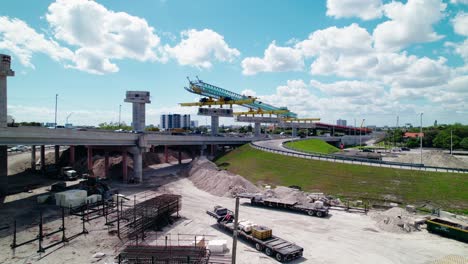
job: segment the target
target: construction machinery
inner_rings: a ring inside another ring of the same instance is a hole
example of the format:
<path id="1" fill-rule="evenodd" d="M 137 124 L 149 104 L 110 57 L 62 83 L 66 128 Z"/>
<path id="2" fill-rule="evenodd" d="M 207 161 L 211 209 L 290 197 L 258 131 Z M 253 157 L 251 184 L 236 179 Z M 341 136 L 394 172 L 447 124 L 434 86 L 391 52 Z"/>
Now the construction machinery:
<path id="1" fill-rule="evenodd" d="M 234 101 L 239 101 L 252 99 L 253 98 L 248 96 L 239 94 L 204 82 L 198 79 L 198 77 L 196 81 L 192 81 L 188 77 L 189 83 L 189 87 L 185 87 L 186 90 L 192 93 L 204 96 L 211 98 L 222 99 L 228 98 Z M 277 107 L 267 104 L 261 102 L 257 100 L 252 101 L 247 103 L 241 103 L 242 106 L 252 109 L 256 110 L 260 109 L 263 111 L 277 111 L 286 110 L 287 112 L 278 115 L 282 116 L 294 118 L 298 117 L 296 113 L 291 112 L 285 107 Z"/>
<path id="2" fill-rule="evenodd" d="M 303 248 L 295 244 L 273 235 L 272 234 L 272 230 L 266 227 L 254 225 L 249 226 L 245 225 L 246 226 L 239 225 L 239 229 L 237 232 L 237 236 L 254 246 L 259 251 L 264 251 L 266 255 L 273 257 L 280 262 L 287 262 L 302 257 L 303 253 Z M 221 229 L 226 230 L 229 234 L 233 234 L 234 230 L 234 219 L 235 221 L 234 213 L 230 210 L 224 207 L 219 206 L 215 206 L 212 211 L 205 212 L 217 220 L 217 226 Z"/>

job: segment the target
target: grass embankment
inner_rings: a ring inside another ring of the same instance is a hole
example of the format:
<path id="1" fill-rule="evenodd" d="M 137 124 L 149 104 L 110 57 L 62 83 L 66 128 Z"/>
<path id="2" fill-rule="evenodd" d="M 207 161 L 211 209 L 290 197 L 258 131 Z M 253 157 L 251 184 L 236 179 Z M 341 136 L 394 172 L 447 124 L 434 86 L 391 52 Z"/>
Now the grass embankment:
<path id="1" fill-rule="evenodd" d="M 288 148 L 297 150 L 298 151 L 316 153 L 327 154 L 331 154 L 340 151 L 339 149 L 329 144 L 322 140 L 318 139 L 309 139 L 305 140 L 301 140 L 297 141 L 287 142 L 286 145 Z"/>
<path id="2" fill-rule="evenodd" d="M 261 183 L 286 186 L 297 185 L 308 191 L 319 192 L 355 199 L 374 200 L 391 200 L 404 203 L 419 205 L 428 202 L 434 205 L 457 212 L 468 214 L 468 174 L 462 174 L 416 171 L 346 164 L 304 159 L 275 154 L 254 149 L 247 144 L 220 158 L 215 162 L 221 167 L 243 176 L 254 183 Z"/>

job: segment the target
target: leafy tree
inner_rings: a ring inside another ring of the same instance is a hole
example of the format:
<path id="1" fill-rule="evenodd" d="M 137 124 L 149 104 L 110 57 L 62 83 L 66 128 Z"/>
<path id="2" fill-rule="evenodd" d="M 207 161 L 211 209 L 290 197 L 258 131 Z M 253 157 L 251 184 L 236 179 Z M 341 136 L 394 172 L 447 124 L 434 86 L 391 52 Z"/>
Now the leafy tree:
<path id="1" fill-rule="evenodd" d="M 105 123 L 101 123 L 98 125 L 100 129 L 111 130 L 117 130 L 119 129 L 131 131 L 132 129 L 132 127 L 125 124 L 127 123 L 123 122 L 119 126 L 118 122 L 109 122 L 111 123 L 103 122 Z"/>
<path id="2" fill-rule="evenodd" d="M 433 144 L 435 147 L 448 149 L 451 147 L 451 135 L 449 131 L 447 130 L 445 130 L 441 132 L 434 138 L 433 143 Z M 452 138 L 453 148 L 457 148 L 460 141 L 461 141 L 459 136 L 455 135 L 453 135 Z"/>
<path id="3" fill-rule="evenodd" d="M 410 148 L 415 148 L 420 146 L 420 142 L 419 139 L 415 138 L 411 138 L 406 142 L 406 146 Z"/>
<path id="4" fill-rule="evenodd" d="M 466 138 L 463 138 L 459 144 L 461 148 L 468 150 L 468 137 L 464 137 Z"/>

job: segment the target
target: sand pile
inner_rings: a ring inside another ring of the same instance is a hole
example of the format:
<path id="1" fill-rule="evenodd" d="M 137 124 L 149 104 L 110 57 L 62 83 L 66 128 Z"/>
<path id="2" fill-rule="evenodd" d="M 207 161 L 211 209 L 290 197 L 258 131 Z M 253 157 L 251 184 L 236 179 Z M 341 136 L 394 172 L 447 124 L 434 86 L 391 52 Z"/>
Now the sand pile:
<path id="1" fill-rule="evenodd" d="M 431 151 L 423 152 L 423 163 L 428 166 L 434 166 L 454 168 L 468 168 L 468 162 L 451 155 L 439 150 L 435 150 Z M 420 155 L 418 152 L 414 152 L 409 153 L 403 152 L 395 158 L 391 157 L 386 158 L 383 160 L 391 161 L 407 163 L 420 163 Z"/>
<path id="2" fill-rule="evenodd" d="M 370 213 L 371 218 L 375 221 L 378 228 L 385 231 L 395 233 L 403 233 L 415 231 L 417 230 L 415 226 L 415 215 L 410 213 L 403 209 L 398 207 L 395 207 L 382 212 L 375 212 Z"/>
<path id="3" fill-rule="evenodd" d="M 301 191 L 297 189 L 281 186 L 278 186 L 274 189 L 268 190 L 265 191 L 264 195 L 267 197 L 275 198 L 280 199 L 285 201 L 302 203 L 303 204 L 309 203 L 312 200 L 308 197 L 308 193 Z"/>
<path id="4" fill-rule="evenodd" d="M 194 160 L 187 169 L 185 173 L 197 188 L 208 192 L 214 195 L 221 196 L 231 197 L 238 193 L 248 192 L 251 193 L 256 193 L 260 191 L 256 186 L 242 177 L 224 170 L 219 170 L 215 164 L 203 157 Z"/>

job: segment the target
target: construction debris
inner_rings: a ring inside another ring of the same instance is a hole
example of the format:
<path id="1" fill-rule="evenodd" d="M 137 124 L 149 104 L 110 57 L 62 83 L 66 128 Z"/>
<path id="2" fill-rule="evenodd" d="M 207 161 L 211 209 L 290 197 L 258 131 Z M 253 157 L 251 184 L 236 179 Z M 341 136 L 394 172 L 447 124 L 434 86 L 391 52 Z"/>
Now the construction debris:
<path id="1" fill-rule="evenodd" d="M 247 192 L 251 193 L 255 193 L 261 190 L 245 179 L 243 177 L 224 170 L 219 170 L 215 164 L 203 157 L 201 157 L 193 161 L 187 169 L 186 173 L 197 188 L 208 192 L 217 196 L 221 196 L 232 197 L 239 193 L 243 193 Z"/>
<path id="2" fill-rule="evenodd" d="M 374 211 L 370 214 L 372 219 L 376 221 L 376 224 L 378 228 L 384 231 L 395 233 L 407 233 L 419 230 L 418 226 L 414 223 L 418 221 L 417 220 L 415 215 L 410 213 L 404 209 L 397 207 L 392 208 L 382 212 Z"/>

